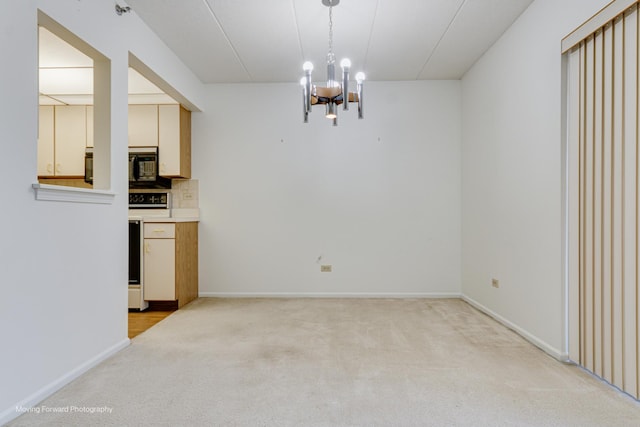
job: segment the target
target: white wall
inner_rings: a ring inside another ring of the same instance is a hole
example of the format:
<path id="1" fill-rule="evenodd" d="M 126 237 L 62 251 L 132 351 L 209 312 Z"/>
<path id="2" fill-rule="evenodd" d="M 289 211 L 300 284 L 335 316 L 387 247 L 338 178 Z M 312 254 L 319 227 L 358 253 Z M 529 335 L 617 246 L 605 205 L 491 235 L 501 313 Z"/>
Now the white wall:
<path id="1" fill-rule="evenodd" d="M 9 12 L 0 14 L 0 49 L 4 63 L 0 88 L 4 101 L 0 107 L 0 179 L 3 184 L 3 201 L 0 211 L 3 229 L 0 245 L 0 380 L 0 424 L 16 416 L 16 405 L 32 406 L 97 361 L 127 344 L 127 161 L 127 83 L 128 49 L 133 50 L 139 58 L 149 59 L 156 71 L 196 104 L 201 102 L 198 81 L 133 13 L 119 17 L 114 13 L 114 2 L 65 0 L 50 1 L 13 0 Z M 111 189 L 117 194 L 113 205 L 105 205 L 36 201 L 31 185 L 36 182 L 37 101 L 37 7 L 95 47 L 112 60 L 111 95 L 112 100 Z"/>
<path id="2" fill-rule="evenodd" d="M 297 84 L 247 85 L 212 85 L 207 87 L 205 113 L 193 115 L 193 175 L 200 180 L 201 222 L 200 227 L 200 295 L 460 295 L 460 81 L 432 82 L 367 82 L 365 89 L 365 120 L 357 120 L 357 111 L 340 112 L 339 126 L 334 128 L 317 106 L 306 125 L 302 123 L 301 89 Z M 333 273 L 320 273 L 320 264 L 332 264 Z"/>
<path id="3" fill-rule="evenodd" d="M 464 77 L 462 83 L 463 109 L 462 180 L 462 290 L 464 295 L 519 329 L 559 358 L 566 355 L 564 324 L 563 234 L 562 200 L 563 147 L 561 123 L 561 65 L 560 42 L 563 37 L 607 4 L 609 0 L 536 0 L 503 36 L 472 68 Z M 500 279 L 500 289 L 491 288 L 491 278 Z"/>

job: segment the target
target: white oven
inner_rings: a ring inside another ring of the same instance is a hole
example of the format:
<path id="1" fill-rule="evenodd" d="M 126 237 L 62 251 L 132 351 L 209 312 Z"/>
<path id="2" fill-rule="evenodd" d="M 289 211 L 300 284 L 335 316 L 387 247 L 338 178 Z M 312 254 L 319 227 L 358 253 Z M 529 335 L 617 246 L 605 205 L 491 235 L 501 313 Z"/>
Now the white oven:
<path id="1" fill-rule="evenodd" d="M 143 310 L 149 307 L 149 302 L 144 300 L 144 274 L 143 267 L 144 263 L 143 256 L 143 226 L 145 218 L 169 218 L 171 215 L 171 200 L 169 192 L 145 191 L 139 192 L 130 192 L 129 197 L 129 271 L 128 294 L 128 305 L 129 309 L 136 309 Z"/>
<path id="2" fill-rule="evenodd" d="M 143 310 L 148 308 L 148 302 L 143 300 L 143 237 L 142 233 L 143 227 L 143 223 L 142 219 L 132 219 L 130 216 L 129 223 L 129 258 L 128 263 L 129 267 L 128 280 L 128 305 L 129 309 L 136 309 Z"/>

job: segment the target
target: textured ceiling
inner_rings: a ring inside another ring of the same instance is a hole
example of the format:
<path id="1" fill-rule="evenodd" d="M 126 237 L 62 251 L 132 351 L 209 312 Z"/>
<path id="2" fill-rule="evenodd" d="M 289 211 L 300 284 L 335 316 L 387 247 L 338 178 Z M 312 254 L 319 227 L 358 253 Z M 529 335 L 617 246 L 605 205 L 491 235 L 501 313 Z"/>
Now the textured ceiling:
<path id="1" fill-rule="evenodd" d="M 298 82 L 302 74 L 302 63 L 308 60 L 313 62 L 320 76 L 325 77 L 324 66 L 328 49 L 329 9 L 319 0 L 142 0 L 115 0 L 121 5 L 129 5 L 204 83 Z M 533 0 L 342 0 L 332 9 L 334 38 L 333 47 L 337 60 L 347 57 L 352 61 L 352 72 L 365 71 L 368 80 L 383 81 L 446 79 L 459 79 L 530 4 Z M 40 30 L 39 48 L 41 104 L 92 104 L 92 60 L 45 29 Z M 134 70 L 130 70 L 129 85 L 129 103 L 172 103 L 176 102 Z"/>
<path id="2" fill-rule="evenodd" d="M 329 9 L 319 0 L 129 0 L 125 1 L 204 83 L 261 82 L 298 82 L 302 74 L 301 64 L 308 59 L 318 68 L 323 68 L 328 48 Z M 353 71 L 365 70 L 368 80 L 402 80 L 459 79 L 530 4 L 533 0 L 342 0 L 333 10 L 334 51 L 338 61 L 345 57 L 351 58 Z"/>
<path id="3" fill-rule="evenodd" d="M 39 27 L 39 79 L 40 105 L 93 105 L 93 59 L 83 53 L 55 35 L 45 28 Z M 134 69 L 129 68 L 128 82 L 129 104 L 146 104 L 150 103 L 163 104 L 177 103 L 170 97 Z"/>

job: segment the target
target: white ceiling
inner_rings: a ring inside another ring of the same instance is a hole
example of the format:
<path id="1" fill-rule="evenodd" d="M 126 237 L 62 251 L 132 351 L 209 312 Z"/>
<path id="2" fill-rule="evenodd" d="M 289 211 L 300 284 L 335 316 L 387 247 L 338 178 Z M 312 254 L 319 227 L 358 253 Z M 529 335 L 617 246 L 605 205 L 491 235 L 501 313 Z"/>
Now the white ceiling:
<path id="1" fill-rule="evenodd" d="M 204 83 L 261 82 L 298 82 L 302 74 L 301 64 L 308 59 L 322 70 L 328 48 L 329 9 L 318 0 L 127 0 L 125 1 L 182 60 Z M 351 58 L 353 71 L 365 70 L 368 80 L 400 80 L 459 79 L 530 4 L 533 0 L 342 0 L 333 10 L 334 34 L 334 51 L 338 60 L 344 57 Z"/>
<path id="2" fill-rule="evenodd" d="M 93 59 L 83 53 L 55 35 L 45 28 L 39 27 L 39 79 L 40 105 L 93 105 Z M 177 102 L 131 67 L 129 70 L 129 104 L 173 104 Z"/>
<path id="3" fill-rule="evenodd" d="M 318 73 L 324 77 L 324 65 L 328 49 L 329 9 L 319 0 L 151 0 L 126 0 L 128 4 L 204 83 L 293 82 L 298 82 L 303 73 L 301 67 L 306 60 L 314 62 Z M 338 61 L 346 56 L 351 59 L 353 72 L 365 71 L 369 80 L 404 80 L 459 79 L 534 0 L 342 0 L 333 9 L 334 51 Z M 39 36 L 40 104 L 93 104 L 93 60 L 42 27 Z M 129 103 L 176 103 L 173 99 L 130 67 L 129 74 Z M 125 0 L 115 0 L 121 5 L 125 5 Z"/>

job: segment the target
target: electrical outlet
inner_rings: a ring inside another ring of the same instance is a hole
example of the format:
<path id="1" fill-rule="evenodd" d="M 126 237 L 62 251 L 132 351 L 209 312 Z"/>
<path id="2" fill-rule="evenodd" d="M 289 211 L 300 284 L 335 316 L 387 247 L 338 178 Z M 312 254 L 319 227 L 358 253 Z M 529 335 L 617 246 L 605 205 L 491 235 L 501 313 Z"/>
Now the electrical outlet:
<path id="1" fill-rule="evenodd" d="M 499 280 L 494 278 L 491 281 L 491 283 L 494 288 L 498 288 L 500 287 L 499 282 Z"/>
<path id="2" fill-rule="evenodd" d="M 321 265 L 320 270 L 322 272 L 332 272 L 332 265 Z"/>

